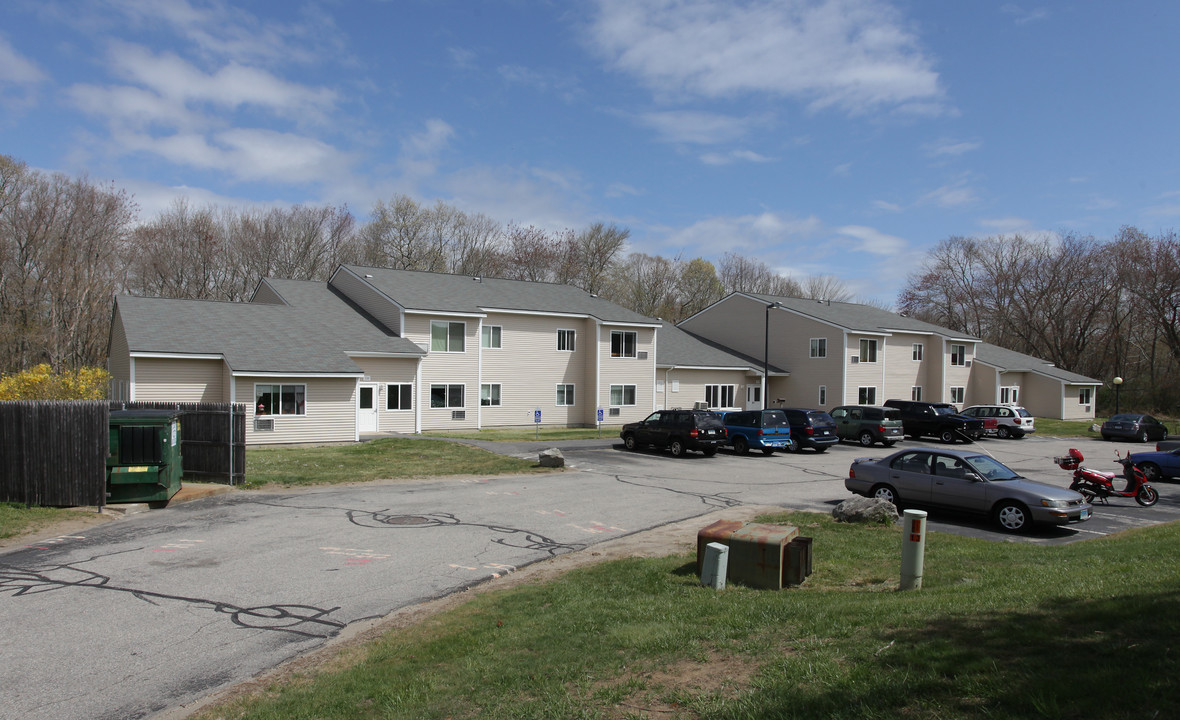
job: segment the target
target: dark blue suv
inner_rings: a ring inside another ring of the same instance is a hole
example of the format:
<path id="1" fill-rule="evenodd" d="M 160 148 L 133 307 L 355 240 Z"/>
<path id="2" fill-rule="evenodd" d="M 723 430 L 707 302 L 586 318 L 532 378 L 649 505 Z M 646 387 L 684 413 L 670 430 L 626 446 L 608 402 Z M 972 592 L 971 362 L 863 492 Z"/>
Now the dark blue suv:
<path id="1" fill-rule="evenodd" d="M 793 451 L 795 443 L 791 435 L 791 429 L 785 413 L 780 409 L 764 409 L 745 411 L 730 411 L 720 413 L 727 432 L 727 438 L 724 442 L 729 445 L 739 454 L 747 454 L 751 448 L 757 448 L 769 456 L 774 450 Z"/>
<path id="2" fill-rule="evenodd" d="M 836 444 L 839 440 L 836 423 L 828 413 L 823 410 L 787 408 L 783 410 L 787 417 L 791 428 L 792 435 L 796 442 L 796 449 L 809 447 L 818 452 L 824 452 L 830 446 Z"/>

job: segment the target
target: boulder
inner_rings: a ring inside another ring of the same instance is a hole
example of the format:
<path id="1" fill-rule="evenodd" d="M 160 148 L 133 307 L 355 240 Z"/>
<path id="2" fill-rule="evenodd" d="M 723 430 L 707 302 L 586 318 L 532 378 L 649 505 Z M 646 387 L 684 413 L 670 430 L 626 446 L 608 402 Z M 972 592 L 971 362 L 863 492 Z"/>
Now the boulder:
<path id="1" fill-rule="evenodd" d="M 898 514 L 897 508 L 891 503 L 879 498 L 869 498 L 857 496 L 842 502 L 832 510 L 832 516 L 839 522 L 883 523 L 882 524 L 897 522 Z"/>
<path id="2" fill-rule="evenodd" d="M 539 464 L 543 467 L 559 468 L 564 467 L 565 462 L 564 457 L 559 448 L 550 448 L 539 453 Z"/>

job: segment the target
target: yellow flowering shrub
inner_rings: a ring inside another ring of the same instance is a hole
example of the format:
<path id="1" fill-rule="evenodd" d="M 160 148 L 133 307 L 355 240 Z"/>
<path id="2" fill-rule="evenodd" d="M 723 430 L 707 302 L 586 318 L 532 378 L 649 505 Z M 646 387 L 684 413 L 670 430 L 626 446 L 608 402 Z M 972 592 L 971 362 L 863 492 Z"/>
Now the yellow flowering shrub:
<path id="1" fill-rule="evenodd" d="M 105 369 L 94 367 L 85 367 L 70 371 L 54 372 L 49 364 L 43 363 L 22 372 L 0 376 L 0 401 L 35 400 L 101 400 L 106 398 L 110 375 Z"/>

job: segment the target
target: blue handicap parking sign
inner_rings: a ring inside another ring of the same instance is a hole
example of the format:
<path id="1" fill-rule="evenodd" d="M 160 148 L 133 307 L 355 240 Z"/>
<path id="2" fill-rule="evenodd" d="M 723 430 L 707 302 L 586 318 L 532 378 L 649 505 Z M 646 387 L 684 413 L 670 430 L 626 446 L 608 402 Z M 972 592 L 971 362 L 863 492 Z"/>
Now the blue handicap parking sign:
<path id="1" fill-rule="evenodd" d="M 538 409 L 534 411 L 534 422 L 536 423 L 540 423 L 541 421 L 541 411 L 542 410 Z"/>

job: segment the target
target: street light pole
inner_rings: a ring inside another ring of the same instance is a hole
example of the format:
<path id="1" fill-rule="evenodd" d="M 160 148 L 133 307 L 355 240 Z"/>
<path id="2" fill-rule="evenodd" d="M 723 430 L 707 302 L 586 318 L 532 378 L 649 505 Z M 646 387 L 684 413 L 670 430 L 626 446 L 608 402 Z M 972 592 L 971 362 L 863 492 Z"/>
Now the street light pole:
<path id="1" fill-rule="evenodd" d="M 1119 414 L 1120 410 L 1120 404 L 1119 399 L 1121 386 L 1123 383 L 1123 379 L 1120 375 L 1113 378 L 1116 395 L 1116 400 L 1115 415 Z"/>
<path id="2" fill-rule="evenodd" d="M 762 379 L 762 408 L 769 408 L 768 387 L 769 363 L 769 313 L 772 308 L 779 308 L 783 307 L 778 301 L 767 304 L 765 308 L 764 341 L 764 373 Z"/>

